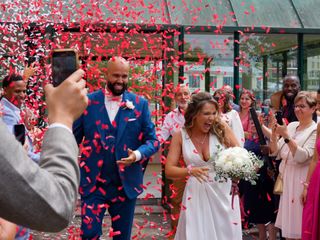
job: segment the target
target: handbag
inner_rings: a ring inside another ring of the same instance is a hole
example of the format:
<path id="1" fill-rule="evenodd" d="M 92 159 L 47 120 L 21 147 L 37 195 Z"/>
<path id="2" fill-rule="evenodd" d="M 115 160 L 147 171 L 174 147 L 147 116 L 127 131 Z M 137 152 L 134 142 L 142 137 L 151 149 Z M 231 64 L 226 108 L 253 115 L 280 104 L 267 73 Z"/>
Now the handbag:
<path id="1" fill-rule="evenodd" d="M 281 195 L 283 192 L 283 178 L 281 173 L 278 174 L 280 175 L 278 175 L 274 185 L 273 193 L 277 195 Z"/>
<path id="2" fill-rule="evenodd" d="M 273 190 L 273 193 L 277 195 L 281 195 L 283 192 L 283 175 L 285 171 L 286 166 L 290 151 L 289 151 L 284 163 L 284 165 L 283 174 L 281 174 L 280 171 L 275 182 Z"/>

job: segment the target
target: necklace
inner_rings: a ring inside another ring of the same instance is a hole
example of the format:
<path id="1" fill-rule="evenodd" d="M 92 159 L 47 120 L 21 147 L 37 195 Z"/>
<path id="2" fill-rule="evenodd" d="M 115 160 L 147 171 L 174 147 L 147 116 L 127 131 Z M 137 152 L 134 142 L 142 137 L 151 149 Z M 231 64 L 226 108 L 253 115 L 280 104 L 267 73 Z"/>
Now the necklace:
<path id="1" fill-rule="evenodd" d="M 194 137 L 195 140 L 202 145 L 203 145 L 203 144 L 205 141 L 208 134 L 205 134 L 205 135 L 201 141 L 198 139 Z"/>

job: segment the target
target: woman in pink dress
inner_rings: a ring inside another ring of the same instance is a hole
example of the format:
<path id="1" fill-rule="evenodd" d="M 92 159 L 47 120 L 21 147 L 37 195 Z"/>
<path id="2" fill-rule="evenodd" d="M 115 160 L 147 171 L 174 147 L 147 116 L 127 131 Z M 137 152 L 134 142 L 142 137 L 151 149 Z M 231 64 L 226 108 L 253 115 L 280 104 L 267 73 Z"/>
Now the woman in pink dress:
<path id="1" fill-rule="evenodd" d="M 303 183 L 307 177 L 308 167 L 314 154 L 314 149 L 316 138 L 316 123 L 311 119 L 316 107 L 316 101 L 310 93 L 302 91 L 299 92 L 294 101 L 295 108 L 294 110 L 299 122 L 291 122 L 288 126 L 284 125 L 275 124 L 272 130 L 272 134 L 269 145 L 271 153 L 277 155 L 277 159 L 282 159 L 279 169 L 279 171 L 283 179 L 283 192 L 280 198 L 280 203 L 275 226 L 282 230 L 282 236 L 288 239 L 301 239 L 302 215 L 303 206 L 301 203 L 300 198 L 304 187 Z"/>
<path id="2" fill-rule="evenodd" d="M 302 196 L 302 201 L 304 205 L 302 220 L 302 240 L 320 240 L 320 165 L 319 161 L 320 145 L 320 123 L 318 123 L 317 130 L 317 137 L 316 146 L 312 162 L 310 164 L 308 174 L 305 182 L 304 183 L 304 188 Z"/>

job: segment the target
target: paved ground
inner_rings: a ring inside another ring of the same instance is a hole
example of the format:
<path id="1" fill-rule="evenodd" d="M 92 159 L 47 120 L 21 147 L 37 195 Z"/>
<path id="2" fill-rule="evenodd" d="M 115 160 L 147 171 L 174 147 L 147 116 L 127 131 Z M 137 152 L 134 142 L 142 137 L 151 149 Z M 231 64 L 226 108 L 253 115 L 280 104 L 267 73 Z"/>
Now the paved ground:
<path id="1" fill-rule="evenodd" d="M 141 240 L 139 239 L 154 240 L 152 239 L 162 240 L 167 239 L 170 231 L 170 220 L 166 210 L 162 208 L 160 203 L 161 193 L 161 166 L 158 164 L 149 164 L 144 177 L 144 184 L 147 188 L 145 192 L 141 195 L 136 208 L 134 224 L 132 231 L 132 239 Z M 81 222 L 79 209 L 77 209 L 76 216 L 68 228 L 60 233 L 51 234 L 38 232 L 32 232 L 33 239 L 38 240 L 51 240 L 55 239 L 60 240 L 76 240 L 80 239 L 80 222 Z M 104 234 L 101 238 L 101 240 L 106 240 L 113 239 L 108 236 L 110 229 L 110 219 L 107 215 L 104 220 L 103 229 Z M 253 228 L 249 230 L 243 231 L 243 240 L 250 240 L 257 239 L 257 230 Z"/>
<path id="2" fill-rule="evenodd" d="M 163 208 L 156 205 L 139 205 L 136 209 L 134 224 L 132 232 L 132 239 L 156 239 L 158 240 L 167 239 L 166 235 L 167 235 L 170 230 L 170 225 L 167 218 L 168 216 Z M 77 210 L 77 214 L 73 221 L 67 229 L 59 233 L 52 234 L 37 232 L 33 232 L 33 239 L 39 240 L 46 239 L 57 239 L 61 240 L 72 239 L 80 239 L 80 226 L 81 220 L 79 214 L 79 210 Z M 104 234 L 100 240 L 113 239 L 108 236 L 110 231 L 110 217 L 106 216 L 104 220 L 103 227 L 103 232 Z"/>
<path id="3" fill-rule="evenodd" d="M 163 208 L 157 205 L 140 205 L 136 207 L 136 211 L 132 233 L 132 239 L 141 240 L 139 239 L 152 240 L 156 239 L 159 240 L 163 240 L 167 239 L 170 234 L 170 223 L 168 218 L 169 216 Z M 33 239 L 38 240 L 53 240 L 51 239 L 68 240 L 72 239 L 76 240 L 80 239 L 80 217 L 77 213 L 77 215 L 67 229 L 59 233 L 49 234 L 50 233 L 32 232 Z M 104 234 L 101 238 L 101 240 L 108 240 L 112 238 L 108 236 L 110 229 L 110 219 L 107 215 L 104 220 L 103 229 Z M 243 240 L 250 240 L 257 239 L 257 233 L 255 228 L 251 229 L 252 230 L 243 231 Z"/>

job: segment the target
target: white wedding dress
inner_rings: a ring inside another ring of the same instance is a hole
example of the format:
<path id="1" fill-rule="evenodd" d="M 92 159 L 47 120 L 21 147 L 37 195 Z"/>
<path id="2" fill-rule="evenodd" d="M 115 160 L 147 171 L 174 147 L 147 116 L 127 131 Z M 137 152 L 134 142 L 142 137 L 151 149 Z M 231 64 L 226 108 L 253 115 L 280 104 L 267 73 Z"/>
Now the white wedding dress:
<path id="1" fill-rule="evenodd" d="M 238 195 L 234 197 L 233 210 L 231 204 L 232 198 L 230 194 L 231 186 L 231 180 L 220 182 L 214 180 L 215 175 L 212 162 L 216 156 L 217 152 L 217 146 L 223 147 L 219 142 L 215 135 L 210 134 L 209 142 L 210 152 L 210 160 L 206 163 L 197 152 L 194 145 L 184 128 L 182 128 L 182 151 L 184 160 L 187 165 L 191 164 L 194 166 L 209 166 L 211 169 L 209 173 L 210 179 L 206 182 L 200 183 L 195 177 L 190 176 L 187 182 L 184 193 L 181 212 L 175 237 L 176 240 L 238 240 L 242 239 L 241 218 L 240 213 L 239 200 Z"/>

